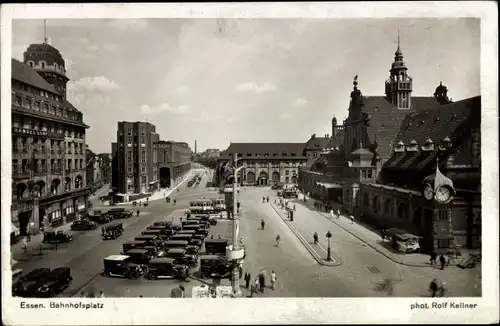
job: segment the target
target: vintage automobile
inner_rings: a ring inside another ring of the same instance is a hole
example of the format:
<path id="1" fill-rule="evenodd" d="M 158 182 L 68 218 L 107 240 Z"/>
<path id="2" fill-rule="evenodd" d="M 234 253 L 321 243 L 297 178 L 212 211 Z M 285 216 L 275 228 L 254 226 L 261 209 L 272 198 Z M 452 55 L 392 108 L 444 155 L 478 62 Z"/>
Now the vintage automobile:
<path id="1" fill-rule="evenodd" d="M 155 236 L 160 237 L 161 233 L 162 235 L 162 230 L 155 230 L 147 229 L 141 232 L 142 235 L 151 235 Z"/>
<path id="2" fill-rule="evenodd" d="M 204 234 L 200 234 L 196 233 L 198 234 L 194 234 L 192 238 L 192 240 L 197 239 L 197 240 L 201 240 L 203 242 L 205 240 L 206 236 Z"/>
<path id="3" fill-rule="evenodd" d="M 203 225 L 201 224 L 197 224 L 195 225 L 188 225 L 183 228 L 183 230 L 191 230 L 195 231 L 196 234 L 202 234 L 206 236 L 208 236 L 210 230 Z"/>
<path id="4" fill-rule="evenodd" d="M 395 228 L 391 228 L 385 231 L 386 237 L 390 240 L 393 248 L 398 251 L 406 253 L 416 253 L 420 251 L 420 247 L 419 242 L 420 237 L 409 233 L 403 230 Z"/>
<path id="5" fill-rule="evenodd" d="M 176 264 L 183 264 L 192 267 L 196 266 L 198 260 L 198 256 L 195 254 L 188 254 L 186 250 L 181 248 L 174 248 L 176 249 L 171 249 L 167 250 L 166 257 L 174 259 Z"/>
<path id="6" fill-rule="evenodd" d="M 133 240 L 138 241 L 144 241 L 151 245 L 162 247 L 164 246 L 164 242 L 163 241 L 160 237 L 152 235 L 139 235 Z"/>
<path id="7" fill-rule="evenodd" d="M 125 209 L 126 208 L 111 208 L 105 213 L 115 219 L 129 218 L 133 216 L 133 212 Z"/>
<path id="8" fill-rule="evenodd" d="M 104 258 L 104 276 L 124 277 L 131 279 L 136 279 L 147 272 L 147 266 L 145 265 L 133 263 L 130 256 L 126 255 L 112 255 Z"/>
<path id="9" fill-rule="evenodd" d="M 282 191 L 281 197 L 283 197 L 285 199 L 297 199 L 298 197 L 298 193 L 295 191 L 290 189 L 286 189 Z"/>
<path id="10" fill-rule="evenodd" d="M 41 284 L 45 279 L 50 272 L 50 268 L 39 268 L 35 269 L 28 273 L 19 277 L 18 281 L 12 285 L 12 295 L 22 297 L 36 297 Z"/>
<path id="11" fill-rule="evenodd" d="M 196 231 L 198 230 L 186 230 L 184 229 L 179 231 L 178 230 L 177 235 L 191 235 L 191 237 L 196 234 Z"/>
<path id="12" fill-rule="evenodd" d="M 226 248 L 228 245 L 228 240 L 224 239 L 207 239 L 205 242 L 205 250 L 207 254 L 218 255 L 226 255 Z"/>
<path id="13" fill-rule="evenodd" d="M 122 247 L 123 251 L 123 253 L 125 253 L 131 250 L 136 249 L 142 249 L 149 244 L 146 243 L 148 242 L 142 241 L 129 241 L 124 243 L 123 243 Z"/>
<path id="14" fill-rule="evenodd" d="M 47 231 L 49 232 L 44 232 L 44 236 L 42 242 L 42 243 L 47 244 L 53 244 L 66 243 L 72 241 L 73 239 L 72 235 L 66 234 L 62 231 Z"/>
<path id="15" fill-rule="evenodd" d="M 168 251 L 168 249 L 181 248 L 186 248 L 189 244 L 189 242 L 184 240 L 170 240 L 165 242 L 165 247 Z"/>
<path id="16" fill-rule="evenodd" d="M 170 237 L 170 240 L 180 240 L 187 241 L 189 242 L 192 238 L 192 234 L 177 234 Z"/>
<path id="17" fill-rule="evenodd" d="M 169 227 L 169 229 L 172 225 L 172 222 L 168 221 L 157 221 L 155 222 L 154 222 L 153 226 L 158 226 Z"/>
<path id="18" fill-rule="evenodd" d="M 227 278 L 232 279 L 231 275 L 233 267 L 232 263 L 225 256 L 213 255 L 201 255 L 200 258 L 200 274 L 202 278 Z M 240 272 L 240 279 L 241 277 L 241 270 Z"/>
<path id="19" fill-rule="evenodd" d="M 273 190 L 279 190 L 283 189 L 283 185 L 280 183 L 276 183 L 272 185 L 271 188 Z"/>
<path id="20" fill-rule="evenodd" d="M 196 236 L 200 236 L 198 235 L 194 235 L 192 239 L 189 242 L 189 246 L 193 246 L 196 247 L 201 248 L 201 247 L 203 244 L 203 240 L 201 239 L 193 238 Z"/>
<path id="21" fill-rule="evenodd" d="M 148 274 L 145 276 L 150 279 L 157 279 L 163 277 L 170 277 L 179 279 L 184 280 L 189 276 L 189 267 L 183 264 L 176 263 L 175 259 L 169 258 L 154 258 L 149 262 L 148 267 Z"/>
<path id="22" fill-rule="evenodd" d="M 125 254 L 130 257 L 131 262 L 138 264 L 140 264 L 147 265 L 152 258 L 154 258 L 152 252 L 146 249 L 134 249 L 130 250 L 127 250 Z"/>
<path id="23" fill-rule="evenodd" d="M 110 239 L 115 239 L 121 235 L 122 235 L 123 231 L 124 231 L 123 226 L 123 224 L 119 222 L 116 222 L 109 225 L 102 227 L 102 235 L 105 240 Z"/>
<path id="24" fill-rule="evenodd" d="M 199 225 L 200 223 L 201 218 L 189 218 L 186 220 L 184 220 L 181 222 L 183 229 L 187 226 L 194 225 Z"/>
<path id="25" fill-rule="evenodd" d="M 199 224 L 203 225 L 208 229 L 210 228 L 211 224 L 207 218 L 206 220 L 199 217 L 188 217 L 186 220 L 192 222 L 189 224 L 184 224 L 187 225 Z"/>
<path id="26" fill-rule="evenodd" d="M 40 287 L 37 291 L 37 297 L 49 298 L 55 296 L 60 293 L 64 291 L 64 289 L 68 288 L 71 283 L 73 279 L 71 275 L 71 271 L 70 268 L 64 267 L 56 268 L 49 272 L 41 283 Z"/>
<path id="27" fill-rule="evenodd" d="M 97 223 L 87 219 L 82 219 L 84 220 L 80 220 L 74 221 L 71 225 L 70 229 L 74 231 L 83 230 L 91 230 L 97 228 Z"/>
<path id="28" fill-rule="evenodd" d="M 94 212 L 90 214 L 87 214 L 86 218 L 89 219 L 89 220 L 99 224 L 104 224 L 108 223 L 112 220 L 112 216 L 104 213 L 103 212 L 98 210 L 94 210 Z"/>

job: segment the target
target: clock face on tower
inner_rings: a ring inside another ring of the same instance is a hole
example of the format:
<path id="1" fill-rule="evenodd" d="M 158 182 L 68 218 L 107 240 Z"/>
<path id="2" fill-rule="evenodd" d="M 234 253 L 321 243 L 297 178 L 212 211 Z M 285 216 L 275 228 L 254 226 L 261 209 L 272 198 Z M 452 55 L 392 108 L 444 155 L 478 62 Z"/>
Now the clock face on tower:
<path id="1" fill-rule="evenodd" d="M 436 200 L 441 203 L 445 203 L 448 202 L 451 198 L 451 192 L 449 188 L 443 186 L 437 189 L 435 196 Z"/>
<path id="2" fill-rule="evenodd" d="M 426 185 L 423 191 L 424 198 L 427 200 L 431 200 L 434 196 L 434 192 L 432 187 L 430 185 Z"/>

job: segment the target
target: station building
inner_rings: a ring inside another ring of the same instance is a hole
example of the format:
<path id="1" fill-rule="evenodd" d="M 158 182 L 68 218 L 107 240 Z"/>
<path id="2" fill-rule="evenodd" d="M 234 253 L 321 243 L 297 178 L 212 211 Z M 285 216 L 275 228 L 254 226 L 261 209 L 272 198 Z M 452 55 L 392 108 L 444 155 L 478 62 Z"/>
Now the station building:
<path id="1" fill-rule="evenodd" d="M 332 120 L 332 135 L 322 150 L 316 153 L 317 159 L 309 162 L 307 166 L 299 170 L 299 188 L 316 199 L 342 207 L 357 218 L 380 227 L 398 227 L 421 237 L 421 248 L 425 253 L 459 244 L 471 248 L 480 246 L 480 204 L 481 200 L 480 177 L 480 123 L 481 101 L 480 96 L 453 102 L 447 96 L 448 89 L 440 83 L 433 97 L 412 97 L 413 81 L 408 73 L 399 44 L 390 71 L 390 77 L 385 83 L 386 96 L 363 96 L 357 86 L 358 82 L 356 76 L 351 97 L 348 116 L 341 126 L 336 127 L 336 118 Z M 423 191 L 427 191 L 427 200 Z"/>
<path id="2" fill-rule="evenodd" d="M 223 151 L 218 159 L 216 176 L 218 186 L 223 186 L 231 176 L 228 168 L 228 164 L 232 159 L 234 154 L 237 154 L 238 162 L 238 166 L 244 166 L 239 172 L 237 181 L 239 184 L 253 186 L 253 185 L 264 186 L 270 185 L 274 183 L 296 184 L 298 180 L 298 171 L 301 166 L 305 166 L 306 162 L 306 158 L 303 152 L 306 143 L 231 143 L 227 149 Z"/>

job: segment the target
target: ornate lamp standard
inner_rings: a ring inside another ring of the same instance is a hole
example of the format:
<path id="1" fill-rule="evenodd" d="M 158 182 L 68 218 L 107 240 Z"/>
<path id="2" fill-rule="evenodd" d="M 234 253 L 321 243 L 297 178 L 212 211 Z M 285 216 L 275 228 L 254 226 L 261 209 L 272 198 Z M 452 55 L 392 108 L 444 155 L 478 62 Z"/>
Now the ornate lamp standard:
<path id="1" fill-rule="evenodd" d="M 332 260 L 331 257 L 331 252 L 330 239 L 332 236 L 331 232 L 329 230 L 326 235 L 327 239 L 328 239 L 327 256 L 327 261 L 331 261 Z"/>

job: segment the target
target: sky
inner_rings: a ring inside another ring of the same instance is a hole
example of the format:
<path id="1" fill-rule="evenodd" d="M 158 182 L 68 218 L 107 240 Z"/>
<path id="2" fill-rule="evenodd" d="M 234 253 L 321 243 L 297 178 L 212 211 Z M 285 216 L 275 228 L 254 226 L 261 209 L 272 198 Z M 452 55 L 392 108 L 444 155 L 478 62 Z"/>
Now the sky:
<path id="1" fill-rule="evenodd" d="M 226 149 L 231 142 L 306 142 L 313 133 L 318 135 L 331 134 L 331 118 L 335 115 L 340 122 L 346 117 L 353 77 L 358 74 L 359 88 L 365 96 L 384 95 L 384 87 L 397 45 L 398 28 L 401 47 L 409 74 L 413 79 L 413 96 L 431 96 L 441 80 L 446 86 L 453 101 L 480 95 L 480 19 L 465 18 L 397 19 L 333 19 L 93 19 L 47 19 L 47 33 L 51 44 L 59 50 L 66 62 L 67 75 L 71 80 L 68 84 L 68 98 L 84 115 L 84 120 L 89 126 L 86 138 L 90 149 L 98 153 L 111 151 L 111 142 L 116 141 L 117 121 L 148 121 L 155 125 L 161 139 L 187 142 L 193 150 L 196 139 L 199 152 L 208 148 Z M 23 53 L 30 44 L 44 42 L 44 20 L 14 20 L 12 24 L 12 56 L 22 62 Z"/>

